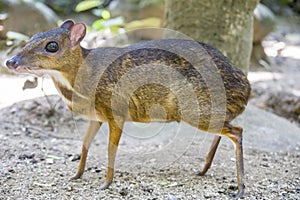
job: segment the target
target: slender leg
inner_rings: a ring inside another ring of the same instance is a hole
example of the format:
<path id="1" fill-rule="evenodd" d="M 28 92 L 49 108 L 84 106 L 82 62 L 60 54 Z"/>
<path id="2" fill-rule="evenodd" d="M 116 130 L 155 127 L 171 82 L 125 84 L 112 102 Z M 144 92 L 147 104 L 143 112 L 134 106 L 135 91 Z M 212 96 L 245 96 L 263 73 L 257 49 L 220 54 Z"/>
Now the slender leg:
<path id="1" fill-rule="evenodd" d="M 244 181 L 244 170 L 243 157 L 242 138 L 242 134 L 243 130 L 241 127 L 233 126 L 227 123 L 222 131 L 222 134 L 225 135 L 231 139 L 235 144 L 236 148 L 236 163 L 237 173 L 238 189 L 238 193 L 235 198 L 236 199 L 238 199 L 242 197 L 244 193 L 245 188 Z"/>
<path id="2" fill-rule="evenodd" d="M 88 151 L 93 140 L 96 134 L 100 128 L 102 124 L 102 122 L 96 121 L 89 121 L 88 129 L 87 130 L 84 136 L 83 140 L 82 149 L 82 153 L 80 159 L 80 160 L 76 174 L 70 179 L 72 180 L 79 179 L 83 175 L 85 167 L 87 155 L 88 155 Z"/>
<path id="3" fill-rule="evenodd" d="M 221 136 L 215 136 L 208 153 L 206 157 L 204 168 L 203 167 L 202 171 L 197 172 L 197 174 L 203 176 L 211 166 L 212 162 L 214 157 L 219 144 L 221 139 Z"/>
<path id="4" fill-rule="evenodd" d="M 114 174 L 114 169 L 115 159 L 118 147 L 119 141 L 121 137 L 123 126 L 124 122 L 118 124 L 114 121 L 109 121 L 109 127 L 110 131 L 108 149 L 108 165 L 107 170 L 106 179 L 104 183 L 100 188 L 101 189 L 107 189 L 110 185 L 112 182 Z"/>

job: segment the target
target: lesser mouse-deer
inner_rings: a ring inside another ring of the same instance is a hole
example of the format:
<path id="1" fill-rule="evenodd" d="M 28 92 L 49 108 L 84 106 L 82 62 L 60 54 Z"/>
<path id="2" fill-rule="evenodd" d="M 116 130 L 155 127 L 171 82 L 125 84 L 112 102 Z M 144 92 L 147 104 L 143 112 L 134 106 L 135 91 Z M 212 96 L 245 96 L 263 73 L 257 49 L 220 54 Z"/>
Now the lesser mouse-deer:
<path id="1" fill-rule="evenodd" d="M 70 109 L 79 114 L 86 116 L 89 120 L 89 125 L 83 139 L 82 152 L 77 172 L 72 179 L 78 179 L 83 175 L 88 151 L 91 143 L 103 122 L 108 122 L 109 127 L 108 164 L 106 179 L 101 188 L 106 190 L 112 182 L 114 174 L 114 166 L 115 158 L 124 123 L 125 121 L 140 122 L 162 121 L 167 122 L 174 121 L 187 123 L 201 130 L 217 134 L 214 139 L 208 152 L 203 170 L 199 171 L 198 175 L 204 175 L 210 167 L 222 135 L 226 136 L 234 142 L 236 149 L 236 159 L 238 190 L 237 199 L 244 194 L 244 177 L 242 139 L 242 128 L 229 124 L 233 119 L 244 111 L 250 94 L 250 85 L 244 73 L 233 65 L 221 52 L 209 45 L 191 40 L 183 39 L 165 39 L 148 41 L 121 48 L 107 47 L 92 49 L 86 49 L 79 45 L 86 34 L 86 26 L 82 23 L 75 23 L 71 20 L 67 20 L 59 28 L 36 34 L 17 55 L 8 60 L 6 64 L 9 69 L 19 73 L 31 73 L 37 75 L 49 75 L 52 79 L 60 94 Z M 158 103 L 164 110 L 164 115 L 157 115 L 151 116 L 151 107 Z"/>

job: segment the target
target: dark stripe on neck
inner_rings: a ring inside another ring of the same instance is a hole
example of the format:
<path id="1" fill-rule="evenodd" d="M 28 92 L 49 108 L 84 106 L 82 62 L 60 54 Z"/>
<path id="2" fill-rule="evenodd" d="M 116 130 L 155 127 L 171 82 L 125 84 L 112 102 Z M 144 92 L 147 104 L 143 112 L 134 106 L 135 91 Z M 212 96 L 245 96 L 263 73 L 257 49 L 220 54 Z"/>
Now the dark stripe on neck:
<path id="1" fill-rule="evenodd" d="M 56 81 L 54 81 L 55 84 L 60 91 L 62 96 L 69 101 L 72 102 L 73 95 L 73 91 L 69 89 L 60 83 Z"/>

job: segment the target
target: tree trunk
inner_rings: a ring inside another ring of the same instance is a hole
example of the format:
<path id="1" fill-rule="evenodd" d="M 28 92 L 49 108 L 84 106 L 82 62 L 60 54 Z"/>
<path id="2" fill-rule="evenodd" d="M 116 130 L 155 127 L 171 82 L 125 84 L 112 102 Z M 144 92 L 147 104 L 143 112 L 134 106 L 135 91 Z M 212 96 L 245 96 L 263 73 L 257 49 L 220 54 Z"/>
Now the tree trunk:
<path id="1" fill-rule="evenodd" d="M 194 39 L 211 45 L 222 51 L 234 64 L 245 72 L 248 71 L 252 46 L 253 30 L 253 12 L 259 0 L 177 0 L 166 0 L 164 27 L 181 32 Z"/>

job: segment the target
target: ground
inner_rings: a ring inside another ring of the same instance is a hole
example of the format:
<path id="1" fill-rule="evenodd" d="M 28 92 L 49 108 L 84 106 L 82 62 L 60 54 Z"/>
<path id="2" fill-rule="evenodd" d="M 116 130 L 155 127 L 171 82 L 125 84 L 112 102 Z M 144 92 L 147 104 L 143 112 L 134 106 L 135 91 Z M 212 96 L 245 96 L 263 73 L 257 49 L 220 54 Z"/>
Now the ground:
<path id="1" fill-rule="evenodd" d="M 51 102 L 56 102 L 55 111 L 51 110 L 45 98 L 24 101 L 1 110 L 0 139 L 1 144 L 0 179 L 0 199 L 55 199 L 143 199 L 230 199 L 231 195 L 236 192 L 235 158 L 233 145 L 225 139 L 221 144 L 212 167 L 204 177 L 196 176 L 195 171 L 203 166 L 205 154 L 210 144 L 210 138 L 205 134 L 188 127 L 182 127 L 185 131 L 185 137 L 179 141 L 185 144 L 183 150 L 174 139 L 170 144 L 170 135 L 159 136 L 160 140 L 150 141 L 135 140 L 132 136 L 139 133 L 130 129 L 138 129 L 138 125 L 133 126 L 127 125 L 118 155 L 115 179 L 110 189 L 102 191 L 98 188 L 104 180 L 106 169 L 107 125 L 103 127 L 93 143 L 88 160 L 87 169 L 82 179 L 75 181 L 68 180 L 75 174 L 80 155 L 81 138 L 86 126 L 86 121 L 78 117 L 74 117 L 65 107 L 58 96 L 49 96 Z M 260 150 L 246 146 L 244 152 L 245 156 L 246 184 L 245 199 L 298 199 L 300 191 L 300 175 L 299 164 L 300 152 L 296 149 L 288 152 Z M 175 123 L 165 125 L 155 124 L 150 127 L 150 131 L 163 130 L 159 133 L 172 134 L 178 130 L 179 125 Z"/>
<path id="2" fill-rule="evenodd" d="M 108 130 L 106 123 L 102 128 L 92 145 L 85 173 L 82 179 L 70 181 L 70 177 L 75 174 L 81 151 L 81 139 L 87 124 L 85 120 L 70 113 L 58 96 L 41 97 L 7 105 L 21 95 L 21 85 L 20 90 L 13 100 L 5 97 L 1 98 L 2 107 L 0 113 L 0 199 L 171 199 L 230 199 L 237 190 L 234 147 L 227 139 L 223 139 L 211 168 L 204 177 L 196 176 L 195 171 L 203 166 L 206 153 L 210 144 L 211 137 L 207 134 L 195 130 L 185 125 L 176 123 L 144 125 L 140 124 L 127 124 L 120 146 L 120 150 L 117 159 L 116 172 L 114 181 L 109 190 L 99 190 L 99 186 L 103 183 L 106 171 L 107 138 Z M 279 149 L 274 151 L 258 148 L 254 145 L 244 146 L 244 156 L 246 180 L 246 188 L 245 199 L 299 199 L 300 193 L 300 169 L 299 165 L 300 155 L 299 147 L 286 151 Z M 265 45 L 272 64 L 270 68 L 260 68 L 252 69 L 249 75 L 254 93 L 250 103 L 257 105 L 262 108 L 272 110 L 267 104 L 266 100 L 261 98 L 264 94 L 268 97 L 283 91 L 293 95 L 299 98 L 299 56 L 299 41 L 295 35 L 299 37 L 299 30 L 293 27 L 283 29 L 281 27 L 266 39 Z M 12 94 L 5 86 L 13 82 L 23 83 L 27 77 L 15 78 L 1 75 L 1 94 Z M 273 52 L 271 45 L 286 45 Z M 145 138 L 136 139 L 135 135 L 142 131 Z M 180 137 L 180 129 L 185 130 L 187 135 Z M 297 118 L 287 116 L 298 126 Z M 26 90 L 22 94 L 27 97 L 30 90 Z M 154 133 L 161 133 L 157 139 Z M 54 93 L 51 88 L 49 93 Z"/>

